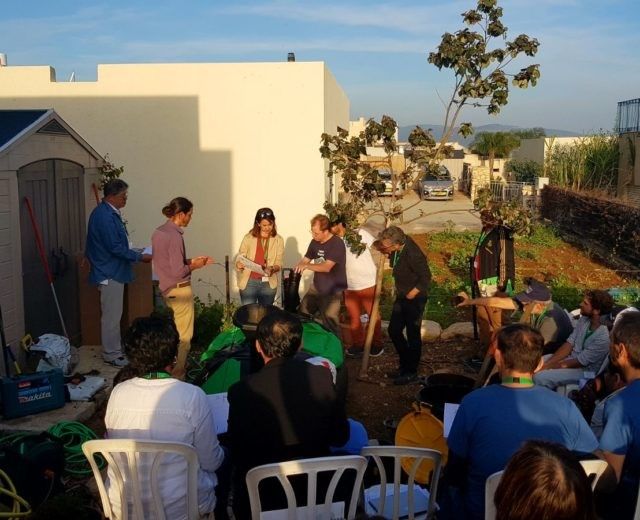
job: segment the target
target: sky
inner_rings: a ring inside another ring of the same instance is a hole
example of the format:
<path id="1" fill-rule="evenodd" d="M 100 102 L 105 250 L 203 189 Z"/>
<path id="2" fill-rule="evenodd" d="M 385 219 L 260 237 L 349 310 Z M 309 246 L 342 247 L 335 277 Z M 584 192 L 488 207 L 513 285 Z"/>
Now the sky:
<path id="1" fill-rule="evenodd" d="M 57 81 L 67 81 L 73 72 L 77 81 L 96 81 L 98 63 L 218 62 L 264 62 L 285 61 L 288 52 L 295 52 L 297 61 L 324 61 L 350 100 L 352 119 L 391 115 L 401 125 L 442 124 L 444 115 L 443 99 L 450 98 L 454 77 L 450 71 L 440 71 L 426 61 L 429 52 L 435 50 L 443 33 L 463 28 L 461 13 L 476 6 L 474 0 L 378 1 L 325 0 L 321 1 L 116 0 L 91 2 L 75 0 L 3 0 L 0 21 L 0 51 L 7 55 L 8 65 L 49 65 L 55 68 Z M 490 116 L 480 108 L 467 108 L 460 119 L 478 125 L 491 123 L 529 127 L 537 126 L 581 132 L 613 129 L 618 101 L 640 97 L 640 0 L 502 0 L 503 22 L 509 29 L 509 40 L 522 33 L 538 39 L 541 47 L 536 57 L 519 60 L 507 71 L 514 72 L 532 63 L 540 63 L 541 77 L 537 87 L 524 90 L 512 88 L 508 104 L 498 116 Z"/>

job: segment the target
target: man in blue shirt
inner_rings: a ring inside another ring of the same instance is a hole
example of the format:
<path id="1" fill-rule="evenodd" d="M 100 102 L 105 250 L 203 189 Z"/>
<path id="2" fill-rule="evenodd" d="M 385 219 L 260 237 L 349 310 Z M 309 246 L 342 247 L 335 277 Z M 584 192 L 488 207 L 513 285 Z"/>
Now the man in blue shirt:
<path id="1" fill-rule="evenodd" d="M 597 450 L 597 439 L 572 401 L 548 389 L 533 384 L 533 372 L 540 365 L 544 339 L 539 332 L 524 324 L 511 324 L 499 330 L 497 337 L 497 348 L 494 356 L 503 384 L 489 386 L 476 390 L 464 398 L 454 420 L 448 439 L 449 455 L 447 470 L 448 486 L 459 489 L 463 499 L 464 511 L 454 517 L 474 519 L 484 519 L 484 497 L 485 483 L 488 476 L 503 469 L 512 455 L 526 440 L 537 439 L 558 442 L 573 451 L 588 453 Z"/>
<path id="2" fill-rule="evenodd" d="M 106 183 L 103 189 L 104 199 L 92 212 L 89 219 L 85 255 L 90 264 L 89 282 L 99 287 L 101 306 L 101 340 L 103 348 L 103 357 L 106 362 L 115 366 L 123 366 L 128 363 L 122 351 L 120 328 L 123 306 L 124 285 L 133 280 L 132 262 L 151 262 L 151 255 L 141 253 L 132 249 L 128 234 L 119 210 L 126 205 L 127 199 L 128 184 L 118 178 Z"/>
<path id="3" fill-rule="evenodd" d="M 610 357 L 613 364 L 620 368 L 627 386 L 607 401 L 604 411 L 604 427 L 600 440 L 600 447 L 606 460 L 614 471 L 619 484 L 609 508 L 612 518 L 632 518 L 640 481 L 640 313 L 632 312 L 622 316 L 617 320 L 611 335 Z"/>

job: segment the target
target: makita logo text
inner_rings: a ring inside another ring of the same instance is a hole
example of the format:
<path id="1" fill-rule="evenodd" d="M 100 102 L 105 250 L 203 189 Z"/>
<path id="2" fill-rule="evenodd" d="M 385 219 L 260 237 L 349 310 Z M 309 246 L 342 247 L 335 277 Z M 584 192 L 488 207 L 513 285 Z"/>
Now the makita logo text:
<path id="1" fill-rule="evenodd" d="M 30 402 L 44 399 L 53 397 L 51 392 L 41 392 L 39 393 L 34 394 L 27 396 L 19 396 L 18 399 L 19 403 L 23 403 L 22 404 Z"/>

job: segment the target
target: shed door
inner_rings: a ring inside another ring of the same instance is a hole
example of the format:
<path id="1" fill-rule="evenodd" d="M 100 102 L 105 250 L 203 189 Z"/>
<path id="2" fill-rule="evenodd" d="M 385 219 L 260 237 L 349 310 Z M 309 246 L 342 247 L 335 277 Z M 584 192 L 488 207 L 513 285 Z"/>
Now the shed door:
<path id="1" fill-rule="evenodd" d="M 61 160 L 46 160 L 30 164 L 18 171 L 22 252 L 25 330 L 34 337 L 47 333 L 62 334 L 62 328 L 51 289 L 37 249 L 35 233 L 24 199 L 29 196 L 42 240 L 47 261 L 54 280 L 54 285 L 66 327 L 72 343 L 79 344 L 80 340 L 77 259 L 84 249 L 85 231 L 84 215 L 83 168 L 78 164 Z"/>

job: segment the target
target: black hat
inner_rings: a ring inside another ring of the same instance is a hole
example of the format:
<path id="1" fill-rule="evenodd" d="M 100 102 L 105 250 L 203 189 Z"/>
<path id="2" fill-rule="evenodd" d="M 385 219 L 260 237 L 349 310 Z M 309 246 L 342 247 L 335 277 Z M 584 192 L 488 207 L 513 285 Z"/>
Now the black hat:
<path id="1" fill-rule="evenodd" d="M 547 286 L 543 283 L 534 279 L 530 279 L 527 284 L 527 289 L 523 292 L 519 293 L 513 297 L 521 303 L 526 304 L 535 301 L 545 302 L 551 300 L 551 293 Z"/>

